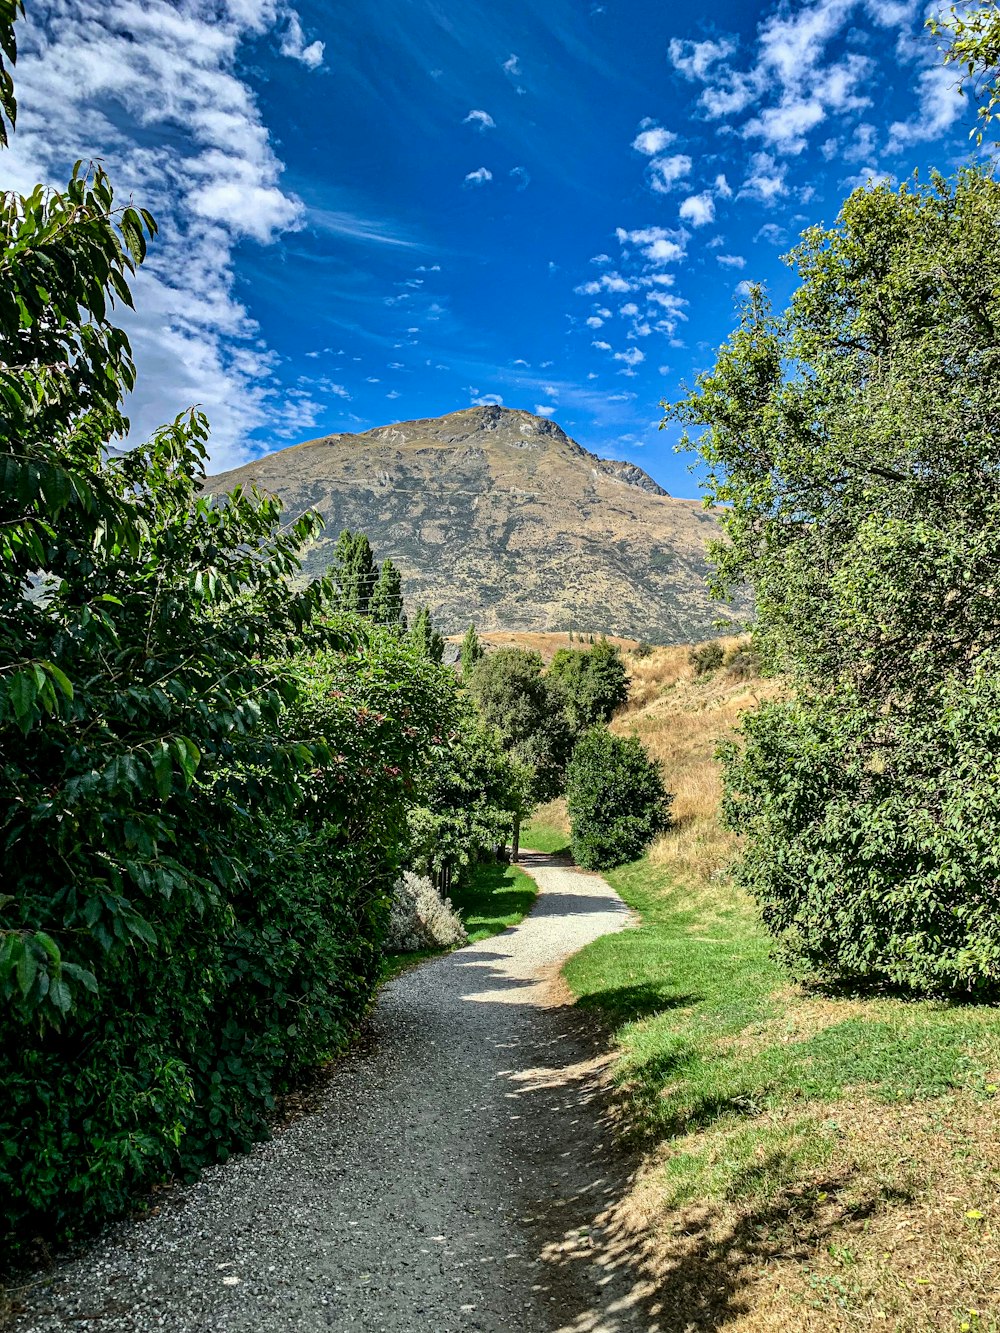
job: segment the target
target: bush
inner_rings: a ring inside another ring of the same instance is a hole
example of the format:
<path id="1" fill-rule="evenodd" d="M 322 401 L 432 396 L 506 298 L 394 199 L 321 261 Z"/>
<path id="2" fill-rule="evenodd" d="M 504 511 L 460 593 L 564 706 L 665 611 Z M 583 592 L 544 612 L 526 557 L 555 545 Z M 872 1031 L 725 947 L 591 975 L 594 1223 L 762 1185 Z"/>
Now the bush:
<path id="1" fill-rule="evenodd" d="M 594 728 L 576 745 L 567 770 L 566 798 L 571 827 L 571 851 L 578 864 L 589 869 L 606 869 L 637 859 L 660 833 L 668 828 L 671 797 L 664 790 L 659 764 L 650 758 L 637 737 L 615 737 L 603 728 Z"/>
<path id="2" fill-rule="evenodd" d="M 651 655 L 653 651 L 653 645 L 647 641 L 644 640 L 639 642 L 632 651 L 632 655 L 638 659 L 643 659 Z"/>
<path id="3" fill-rule="evenodd" d="M 834 709 L 828 699 L 770 702 L 743 721 L 743 747 L 727 746 L 725 815 L 729 825 L 744 836 L 745 852 L 735 876 L 760 901 L 766 925 L 781 939 L 786 956 L 800 972 L 818 979 L 889 985 L 923 993 L 990 997 L 1000 993 L 1000 914 L 996 913 L 1000 872 L 1000 788 L 996 780 L 996 756 L 1000 751 L 1000 674 L 983 674 L 971 685 L 947 685 L 919 718 L 901 711 L 875 719 L 847 697 Z"/>
<path id="4" fill-rule="evenodd" d="M 398 953 L 437 948 L 450 948 L 463 945 L 468 942 L 467 932 L 448 898 L 442 899 L 429 878 L 406 871 L 396 883 L 390 907 L 386 946 L 389 952 Z"/>
<path id="5" fill-rule="evenodd" d="M 697 676 L 704 675 L 716 670 L 723 664 L 725 655 L 723 645 L 717 641 L 710 641 L 692 648 L 689 652 L 689 662 L 693 667 Z"/>
<path id="6" fill-rule="evenodd" d="M 736 680 L 743 680 L 757 678 L 761 673 L 761 666 L 759 656 L 750 644 L 739 644 L 726 654 L 724 662 L 727 675 Z"/>

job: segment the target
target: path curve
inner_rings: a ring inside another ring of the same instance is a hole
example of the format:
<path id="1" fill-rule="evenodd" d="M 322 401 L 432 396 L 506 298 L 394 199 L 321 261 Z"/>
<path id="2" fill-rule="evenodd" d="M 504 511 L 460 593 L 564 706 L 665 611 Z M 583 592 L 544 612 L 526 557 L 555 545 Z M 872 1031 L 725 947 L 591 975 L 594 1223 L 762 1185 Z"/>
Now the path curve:
<path id="1" fill-rule="evenodd" d="M 361 1333 L 401 1333 L 607 1331 L 641 1328 L 627 1264 L 605 1268 L 596 1256 L 595 1218 L 617 1192 L 597 1076 L 600 1043 L 572 1009 L 552 1003 L 552 979 L 560 961 L 595 938 L 626 925 L 629 911 L 605 880 L 529 851 L 522 862 L 540 886 L 536 907 L 520 926 L 409 971 L 384 986 L 360 1046 L 338 1063 L 312 1112 L 245 1156 L 212 1169 L 164 1204 L 158 1214 L 117 1228 L 28 1291 L 13 1329 L 127 1333 L 156 1329 L 177 1333 L 355 1330 Z"/>

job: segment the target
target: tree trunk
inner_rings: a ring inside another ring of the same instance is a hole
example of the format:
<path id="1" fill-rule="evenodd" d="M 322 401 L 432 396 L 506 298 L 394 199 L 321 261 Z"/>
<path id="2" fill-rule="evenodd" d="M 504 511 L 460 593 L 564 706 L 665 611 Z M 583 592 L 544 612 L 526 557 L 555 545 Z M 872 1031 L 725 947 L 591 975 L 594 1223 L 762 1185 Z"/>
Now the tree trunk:
<path id="1" fill-rule="evenodd" d="M 518 814 L 514 816 L 512 831 L 512 843 L 511 862 L 517 864 L 519 857 L 520 815 Z"/>

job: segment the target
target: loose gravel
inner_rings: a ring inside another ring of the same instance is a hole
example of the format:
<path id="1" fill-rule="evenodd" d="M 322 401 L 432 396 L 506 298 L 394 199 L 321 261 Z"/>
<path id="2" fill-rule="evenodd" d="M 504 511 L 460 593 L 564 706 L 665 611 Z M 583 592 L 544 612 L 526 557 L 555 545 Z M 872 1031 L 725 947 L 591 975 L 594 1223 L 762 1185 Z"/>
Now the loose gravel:
<path id="1" fill-rule="evenodd" d="M 609 1139 L 602 1086 L 603 1042 L 581 1015 L 559 1001 L 555 978 L 560 961 L 595 938 L 628 924 L 628 910 L 604 880 L 528 852 L 524 864 L 540 885 L 537 905 L 521 926 L 408 971 L 383 988 L 361 1043 L 335 1067 L 311 1112 L 247 1155 L 206 1171 L 195 1185 L 176 1191 L 155 1214 L 120 1226 L 25 1289 L 11 1327 L 21 1332 L 66 1329 L 104 1333 L 355 1330 L 359 1333 L 495 1333 L 605 1333 L 652 1328 L 644 1286 L 619 1249 L 603 1236 L 599 1216 L 621 1189 L 624 1167 Z"/>

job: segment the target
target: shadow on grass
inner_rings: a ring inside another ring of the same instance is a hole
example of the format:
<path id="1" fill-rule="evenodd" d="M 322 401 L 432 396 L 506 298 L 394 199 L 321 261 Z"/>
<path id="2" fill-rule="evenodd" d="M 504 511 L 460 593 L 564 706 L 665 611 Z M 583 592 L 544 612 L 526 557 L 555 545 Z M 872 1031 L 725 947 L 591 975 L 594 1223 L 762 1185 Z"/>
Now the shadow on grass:
<path id="1" fill-rule="evenodd" d="M 530 878 L 516 867 L 497 862 L 484 862 L 472 867 L 467 883 L 453 890 L 451 896 L 452 904 L 461 915 L 471 942 L 487 938 L 519 923 L 532 908 L 537 894 L 536 886 Z"/>
<path id="2" fill-rule="evenodd" d="M 632 985 L 613 987 L 580 997 L 577 1001 L 578 1008 L 595 1010 L 618 1024 L 655 1016 L 674 1009 L 691 1007 L 704 998 L 696 993 L 666 994 L 657 986 L 650 983 L 639 983 Z"/>

